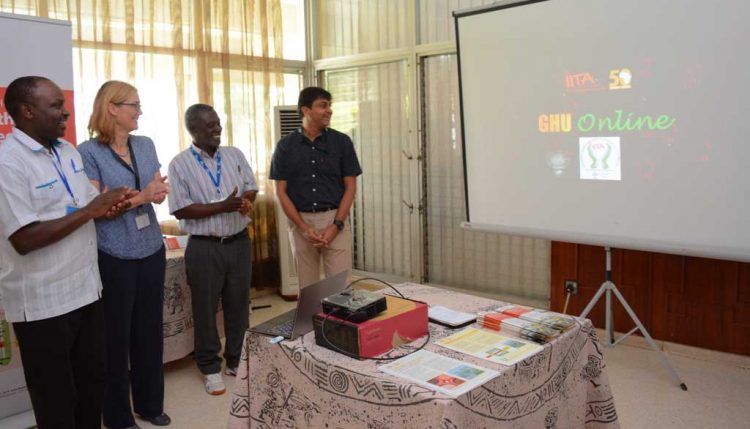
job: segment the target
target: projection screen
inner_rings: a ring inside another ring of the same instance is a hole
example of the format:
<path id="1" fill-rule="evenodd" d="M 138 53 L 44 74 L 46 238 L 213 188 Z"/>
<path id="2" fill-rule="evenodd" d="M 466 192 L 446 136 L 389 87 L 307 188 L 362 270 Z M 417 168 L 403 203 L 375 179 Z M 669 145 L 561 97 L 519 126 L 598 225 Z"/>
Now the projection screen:
<path id="1" fill-rule="evenodd" d="M 717 2 L 686 2 L 678 0 L 542 0 L 496 4 L 488 8 L 454 12 L 458 48 L 468 227 L 572 242 L 745 261 L 750 261 L 750 79 L 750 2 L 737 0 Z"/>

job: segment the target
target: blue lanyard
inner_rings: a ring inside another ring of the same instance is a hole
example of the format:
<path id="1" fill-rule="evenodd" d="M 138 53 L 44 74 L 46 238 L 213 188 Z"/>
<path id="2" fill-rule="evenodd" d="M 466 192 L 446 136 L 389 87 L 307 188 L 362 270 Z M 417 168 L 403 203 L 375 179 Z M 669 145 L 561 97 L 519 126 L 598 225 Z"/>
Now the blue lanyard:
<path id="1" fill-rule="evenodd" d="M 53 165 L 56 170 L 68 193 L 76 204 L 78 203 L 68 181 L 66 176 L 62 168 L 61 159 L 57 151 L 52 144 L 51 148 L 56 158 L 56 163 L 53 159 Z M 71 158 L 71 164 L 73 161 Z"/>
<path id="2" fill-rule="evenodd" d="M 195 149 L 191 146 L 190 148 L 193 155 L 199 164 L 205 171 L 213 183 L 216 189 L 218 196 L 221 196 L 220 186 L 221 180 L 222 166 L 222 162 L 221 155 L 217 149 L 216 155 L 217 169 L 216 176 L 213 175 L 205 162 Z"/>

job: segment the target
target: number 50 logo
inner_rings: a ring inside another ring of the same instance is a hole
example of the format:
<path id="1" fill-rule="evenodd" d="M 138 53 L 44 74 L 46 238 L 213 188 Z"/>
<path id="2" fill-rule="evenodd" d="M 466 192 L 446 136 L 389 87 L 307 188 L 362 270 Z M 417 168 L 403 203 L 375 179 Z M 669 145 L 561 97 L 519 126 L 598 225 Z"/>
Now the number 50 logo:
<path id="1" fill-rule="evenodd" d="M 609 76 L 609 89 L 612 90 L 623 89 L 627 89 L 631 88 L 632 72 L 627 68 L 623 68 L 621 69 L 615 69 L 610 71 Z"/>

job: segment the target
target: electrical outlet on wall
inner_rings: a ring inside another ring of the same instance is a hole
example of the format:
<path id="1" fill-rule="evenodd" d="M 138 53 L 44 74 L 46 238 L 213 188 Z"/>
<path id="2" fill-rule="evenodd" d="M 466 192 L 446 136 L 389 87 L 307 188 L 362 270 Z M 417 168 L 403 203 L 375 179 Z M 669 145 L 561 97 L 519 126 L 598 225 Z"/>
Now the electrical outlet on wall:
<path id="1" fill-rule="evenodd" d="M 577 294 L 578 290 L 578 285 L 577 281 L 571 280 L 565 280 L 564 284 L 564 288 L 566 293 L 570 293 L 571 295 L 576 294 Z"/>

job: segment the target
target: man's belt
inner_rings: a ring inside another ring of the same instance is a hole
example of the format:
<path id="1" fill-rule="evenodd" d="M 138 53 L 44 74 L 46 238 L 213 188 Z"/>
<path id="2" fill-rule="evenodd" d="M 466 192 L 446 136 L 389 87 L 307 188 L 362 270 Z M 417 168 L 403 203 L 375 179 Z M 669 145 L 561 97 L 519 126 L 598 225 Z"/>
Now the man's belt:
<path id="1" fill-rule="evenodd" d="M 190 238 L 209 241 L 217 242 L 221 244 L 228 244 L 234 241 L 243 237 L 248 237 L 248 233 L 246 229 L 243 230 L 233 235 L 227 236 L 223 236 L 219 237 L 217 236 L 195 235 L 191 235 Z"/>
<path id="2" fill-rule="evenodd" d="M 311 210 L 300 210 L 300 212 L 305 213 L 314 213 L 325 212 L 338 209 L 338 207 L 334 206 L 323 206 L 319 208 L 317 208 L 317 207 Z"/>

